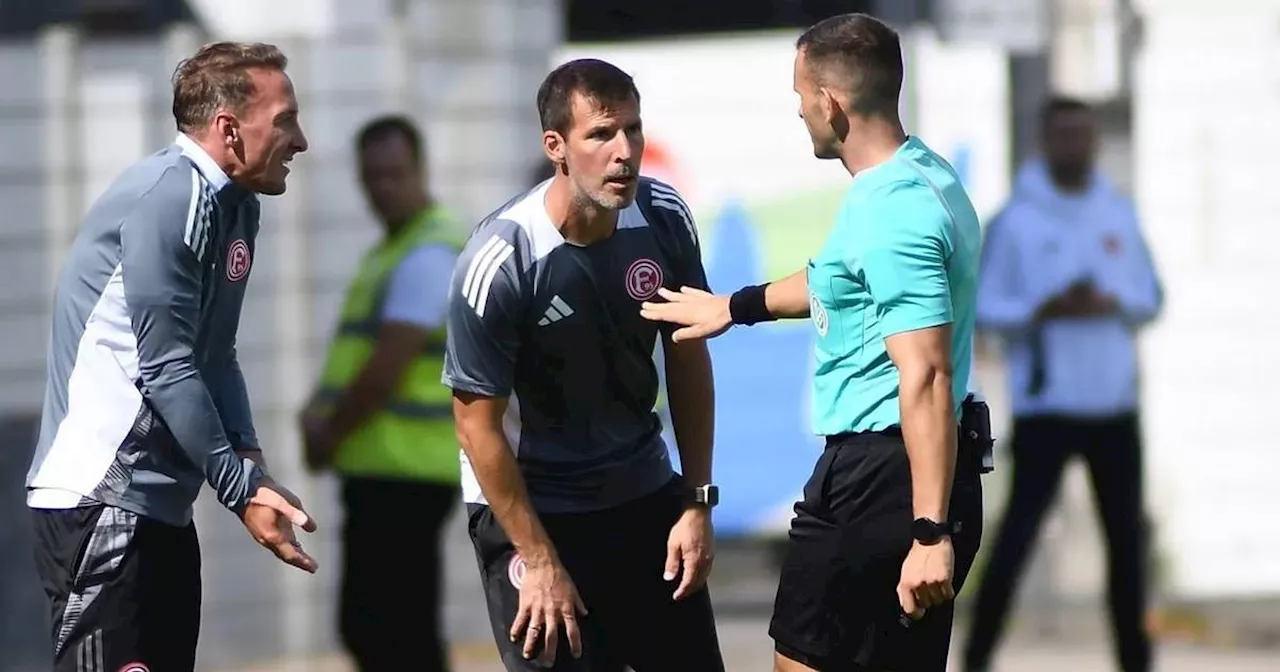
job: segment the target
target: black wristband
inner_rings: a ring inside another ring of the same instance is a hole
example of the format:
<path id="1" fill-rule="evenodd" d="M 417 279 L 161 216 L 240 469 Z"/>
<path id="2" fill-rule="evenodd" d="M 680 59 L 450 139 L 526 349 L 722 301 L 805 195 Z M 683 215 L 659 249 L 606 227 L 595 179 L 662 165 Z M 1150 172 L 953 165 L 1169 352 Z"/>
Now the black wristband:
<path id="1" fill-rule="evenodd" d="M 743 288 L 731 294 L 729 307 L 732 323 L 740 325 L 750 325 L 758 323 L 771 321 L 775 319 L 768 311 L 766 303 L 766 291 L 767 283 Z"/>

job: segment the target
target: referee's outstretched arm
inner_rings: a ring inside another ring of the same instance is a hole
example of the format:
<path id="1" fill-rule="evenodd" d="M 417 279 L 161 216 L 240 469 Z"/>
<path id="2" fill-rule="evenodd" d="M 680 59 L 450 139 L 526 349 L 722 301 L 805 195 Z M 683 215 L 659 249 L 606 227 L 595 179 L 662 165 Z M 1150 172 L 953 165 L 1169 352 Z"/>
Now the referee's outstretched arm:
<path id="1" fill-rule="evenodd" d="M 671 335 L 672 342 L 677 342 L 718 336 L 735 324 L 748 325 L 782 319 L 802 319 L 810 316 L 807 270 L 802 269 L 778 281 L 742 288 L 730 296 L 714 295 L 701 289 L 685 286 L 677 293 L 664 288 L 657 290 L 663 301 L 650 301 L 642 303 L 641 314 L 645 319 L 679 325 Z"/>

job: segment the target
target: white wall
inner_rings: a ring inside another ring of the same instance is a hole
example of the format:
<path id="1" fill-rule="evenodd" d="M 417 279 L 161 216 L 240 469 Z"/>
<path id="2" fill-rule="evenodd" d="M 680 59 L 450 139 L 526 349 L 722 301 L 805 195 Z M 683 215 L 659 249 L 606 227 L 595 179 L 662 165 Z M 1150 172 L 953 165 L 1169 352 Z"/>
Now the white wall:
<path id="1" fill-rule="evenodd" d="M 1124 93 L 1126 61 L 1127 54 L 1122 49 L 1123 30 L 1125 26 L 1125 0 L 1049 0 L 1054 6 L 1054 28 L 1050 43 L 1052 81 L 1055 91 L 1092 100 L 1108 100 Z"/>
<path id="2" fill-rule="evenodd" d="M 1161 543 L 1172 560 L 1170 580 L 1175 593 L 1191 597 L 1280 596 L 1280 540 L 1271 521 L 1276 478 L 1280 470 L 1274 424 L 1280 361 L 1273 330 L 1280 326 L 1280 304 L 1273 295 L 1280 278 L 1276 252 L 1280 247 L 1280 192 L 1273 187 L 1270 167 L 1280 146 L 1280 86 L 1274 66 L 1280 59 L 1274 28 L 1280 20 L 1280 3 L 1270 0 L 1219 0 L 1211 13 L 1191 1 L 1149 0 L 1139 5 L 1145 13 L 1146 43 L 1136 66 L 1135 117 L 1136 190 L 1139 206 L 1167 292 L 1167 313 L 1144 342 L 1144 407 L 1153 512 L 1161 524 Z"/>

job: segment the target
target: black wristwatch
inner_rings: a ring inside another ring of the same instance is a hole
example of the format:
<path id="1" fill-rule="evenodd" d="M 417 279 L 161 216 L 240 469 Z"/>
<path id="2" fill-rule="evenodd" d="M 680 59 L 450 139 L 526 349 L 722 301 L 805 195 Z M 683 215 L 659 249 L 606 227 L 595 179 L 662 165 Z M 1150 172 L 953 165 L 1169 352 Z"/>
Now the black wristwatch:
<path id="1" fill-rule="evenodd" d="M 712 508 L 718 504 L 719 496 L 718 486 L 711 484 L 705 484 L 686 490 L 686 502 L 689 504 L 696 504 Z"/>
<path id="2" fill-rule="evenodd" d="M 918 518 L 913 521 L 911 529 L 913 539 L 923 545 L 932 545 L 938 543 L 943 537 L 952 535 L 960 531 L 960 523 L 942 523 L 936 522 L 928 518 Z"/>

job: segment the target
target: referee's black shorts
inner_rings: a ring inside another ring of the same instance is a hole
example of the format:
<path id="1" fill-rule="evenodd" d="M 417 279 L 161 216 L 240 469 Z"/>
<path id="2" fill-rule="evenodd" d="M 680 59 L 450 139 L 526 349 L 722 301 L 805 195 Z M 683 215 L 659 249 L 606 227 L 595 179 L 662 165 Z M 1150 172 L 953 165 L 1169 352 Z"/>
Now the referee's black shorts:
<path id="1" fill-rule="evenodd" d="M 100 504 L 64 510 L 33 509 L 36 566 L 51 610 L 55 672 L 192 672 L 195 662 L 201 607 L 200 552 L 194 524 L 177 528 L 115 507 Z"/>
<path id="2" fill-rule="evenodd" d="M 900 431 L 831 436 L 804 490 L 803 500 L 796 505 L 769 631 L 779 654 L 822 672 L 884 670 L 899 672 L 945 672 L 954 610 L 953 602 L 930 608 L 919 622 L 903 617 L 896 590 L 903 563 L 911 546 L 912 492 L 909 460 Z M 982 534 L 982 496 L 977 448 L 964 444 L 959 450 L 949 518 L 963 527 L 953 538 L 955 553 L 954 588 L 958 594 L 972 565 Z"/>

